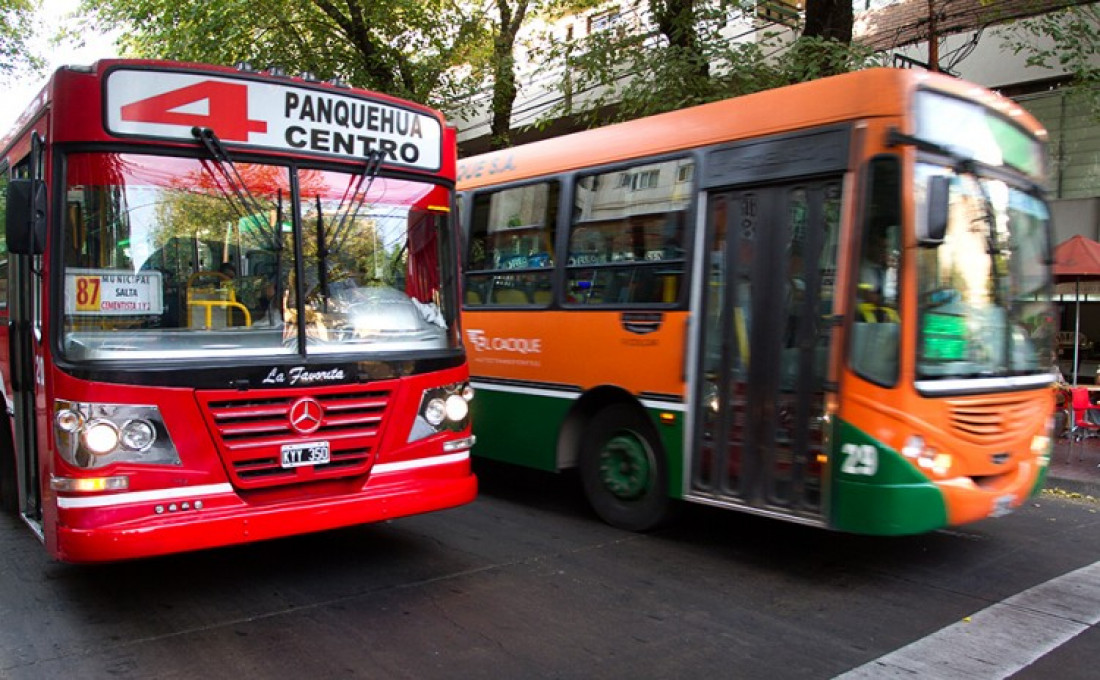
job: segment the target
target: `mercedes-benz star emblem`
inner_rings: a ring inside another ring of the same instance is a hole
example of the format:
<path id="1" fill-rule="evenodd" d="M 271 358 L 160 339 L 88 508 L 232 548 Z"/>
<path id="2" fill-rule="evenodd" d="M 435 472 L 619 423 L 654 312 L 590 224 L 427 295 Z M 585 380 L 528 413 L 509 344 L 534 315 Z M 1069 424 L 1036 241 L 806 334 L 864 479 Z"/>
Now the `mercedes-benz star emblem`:
<path id="1" fill-rule="evenodd" d="M 309 397 L 303 397 L 294 402 L 290 407 L 288 415 L 290 426 L 300 434 L 309 434 L 318 430 L 321 425 L 323 413 L 322 405 L 316 399 Z"/>

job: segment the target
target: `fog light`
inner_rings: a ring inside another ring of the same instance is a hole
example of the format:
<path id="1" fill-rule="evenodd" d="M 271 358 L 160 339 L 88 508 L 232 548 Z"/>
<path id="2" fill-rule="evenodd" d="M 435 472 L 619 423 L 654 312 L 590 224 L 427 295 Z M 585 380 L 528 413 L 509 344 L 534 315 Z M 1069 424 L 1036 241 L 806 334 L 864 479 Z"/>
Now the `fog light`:
<path id="1" fill-rule="evenodd" d="M 78 431 L 83 424 L 84 418 L 80 413 L 69 409 L 62 409 L 56 413 L 55 421 L 58 427 L 65 432 L 72 433 Z"/>
<path id="2" fill-rule="evenodd" d="M 471 385 L 467 384 L 462 388 L 461 394 L 462 398 L 467 402 L 472 401 L 475 395 L 475 390 Z"/>
<path id="3" fill-rule="evenodd" d="M 469 412 L 468 402 L 461 396 L 457 394 L 453 394 L 447 397 L 445 404 L 445 414 L 448 419 L 454 422 L 459 422 L 466 418 Z"/>
<path id="4" fill-rule="evenodd" d="M 106 420 L 95 420 L 88 423 L 81 436 L 85 448 L 90 452 L 96 455 L 106 455 L 114 451 L 118 446 L 120 438 L 120 432 L 115 424 Z"/>
<path id="5" fill-rule="evenodd" d="M 1050 437 L 1038 435 L 1033 437 L 1031 445 L 1031 451 L 1034 455 L 1039 456 L 1040 464 L 1044 466 L 1049 463 L 1049 459 L 1052 445 L 1052 441 Z"/>
<path id="6" fill-rule="evenodd" d="M 140 452 L 148 450 L 156 441 L 156 430 L 150 421 L 137 419 L 128 421 L 123 425 L 121 433 L 121 443 L 127 449 Z"/>
<path id="7" fill-rule="evenodd" d="M 446 405 L 443 399 L 437 397 L 430 400 L 426 406 L 424 412 L 424 417 L 431 426 L 436 427 L 442 423 L 446 416 Z"/>

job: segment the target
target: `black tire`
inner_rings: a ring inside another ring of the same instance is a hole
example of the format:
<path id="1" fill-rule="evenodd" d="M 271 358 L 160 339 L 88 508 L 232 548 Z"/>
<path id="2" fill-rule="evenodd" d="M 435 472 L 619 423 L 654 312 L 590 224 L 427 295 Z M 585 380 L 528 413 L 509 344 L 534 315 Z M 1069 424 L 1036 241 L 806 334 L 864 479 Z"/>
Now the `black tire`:
<path id="1" fill-rule="evenodd" d="M 598 516 L 610 525 L 629 531 L 647 531 L 662 525 L 670 518 L 672 502 L 667 493 L 668 475 L 664 452 L 653 426 L 638 409 L 625 404 L 617 404 L 602 409 L 587 425 L 582 434 L 580 446 L 580 471 L 583 488 L 588 501 Z"/>
<path id="2" fill-rule="evenodd" d="M 10 420 L 5 414 L 0 413 L 0 464 L 0 512 L 13 515 L 18 511 L 19 503 L 16 464 L 12 438 Z"/>

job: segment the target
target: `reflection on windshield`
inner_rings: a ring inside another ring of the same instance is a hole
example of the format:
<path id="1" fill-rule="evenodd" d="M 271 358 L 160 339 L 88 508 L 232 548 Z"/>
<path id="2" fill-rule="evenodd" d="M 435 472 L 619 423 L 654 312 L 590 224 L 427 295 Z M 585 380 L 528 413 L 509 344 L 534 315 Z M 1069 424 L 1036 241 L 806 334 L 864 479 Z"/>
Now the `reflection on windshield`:
<path id="1" fill-rule="evenodd" d="M 441 289 L 452 284 L 446 214 L 449 192 L 433 185 L 381 177 L 365 182 L 363 174 L 299 170 L 295 186 L 288 167 L 241 163 L 234 165 L 243 186 L 226 186 L 225 176 L 212 161 L 127 154 L 74 154 L 68 158 L 65 232 L 65 353 L 72 359 L 207 357 L 212 355 L 259 356 L 313 352 L 407 351 L 456 347 L 453 314 Z"/>
<path id="2" fill-rule="evenodd" d="M 441 348 L 446 347 L 448 324 L 442 310 L 440 271 L 440 236 L 444 225 L 439 214 L 414 207 L 421 197 L 400 196 L 404 190 L 415 189 L 419 195 L 424 186 L 400 186 L 383 178 L 359 191 L 356 178 L 342 173 L 308 172 L 302 175 L 303 250 L 305 278 L 305 333 L 312 351 L 347 351 L 345 345 L 376 345 Z M 286 307 L 297 308 L 291 295 Z"/>
<path id="3" fill-rule="evenodd" d="M 1044 204 L 1037 198 L 1003 182 L 966 174 L 954 175 L 944 168 L 921 165 L 918 169 L 918 202 L 921 206 L 932 174 L 950 174 L 951 180 L 949 223 L 943 243 L 937 247 L 919 250 L 920 330 L 918 378 L 962 378 L 1046 373 L 1052 329 L 1048 278 L 1044 264 L 1048 250 L 1046 227 L 1048 215 Z"/>

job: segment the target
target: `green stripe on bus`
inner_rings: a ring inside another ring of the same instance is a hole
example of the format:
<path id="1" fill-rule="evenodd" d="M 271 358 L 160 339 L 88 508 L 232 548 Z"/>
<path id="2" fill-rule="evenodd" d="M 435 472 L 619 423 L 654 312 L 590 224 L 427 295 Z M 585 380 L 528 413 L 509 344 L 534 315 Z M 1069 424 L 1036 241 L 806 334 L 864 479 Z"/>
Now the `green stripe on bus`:
<path id="1" fill-rule="evenodd" d="M 574 403 L 573 399 L 495 390 L 480 386 L 471 405 L 471 419 L 477 440 L 473 450 L 474 455 L 494 460 L 523 465 L 542 470 L 556 471 L 556 447 L 559 429 L 568 411 Z"/>
<path id="2" fill-rule="evenodd" d="M 683 432 L 685 413 L 677 410 L 648 407 L 647 412 L 653 422 L 665 452 L 668 482 L 667 494 L 673 498 L 680 499 L 683 495 L 683 478 L 685 465 L 683 447 Z M 673 419 L 667 424 L 662 423 L 660 417 L 662 413 L 671 414 Z"/>
<path id="3" fill-rule="evenodd" d="M 946 501 L 941 491 L 898 453 L 847 422 L 839 421 L 832 453 L 832 526 L 838 530 L 877 535 L 900 535 L 921 533 L 946 526 L 948 519 Z"/>
<path id="4" fill-rule="evenodd" d="M 1031 490 L 1029 497 L 1034 497 L 1040 494 L 1046 484 L 1047 477 L 1050 469 L 1049 463 L 1040 467 L 1040 471 L 1035 484 Z"/>

